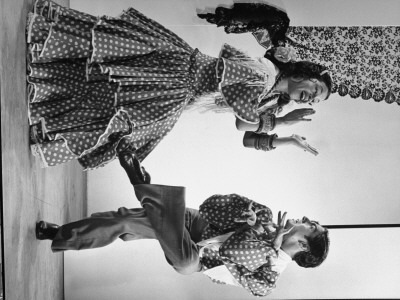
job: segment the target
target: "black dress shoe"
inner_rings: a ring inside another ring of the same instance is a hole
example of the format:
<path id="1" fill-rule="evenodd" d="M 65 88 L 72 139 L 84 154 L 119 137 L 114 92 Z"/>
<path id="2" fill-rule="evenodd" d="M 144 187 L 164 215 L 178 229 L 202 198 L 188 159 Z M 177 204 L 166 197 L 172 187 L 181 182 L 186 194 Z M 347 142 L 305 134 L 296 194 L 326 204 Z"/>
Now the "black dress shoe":
<path id="1" fill-rule="evenodd" d="M 40 240 L 44 240 L 46 239 L 53 240 L 55 237 L 60 227 L 61 226 L 51 223 L 49 223 L 44 221 L 40 221 L 36 223 L 36 238 Z"/>
<path id="2" fill-rule="evenodd" d="M 135 156 L 133 152 L 126 150 L 124 151 L 119 153 L 119 160 L 121 165 L 125 170 L 129 178 L 132 185 L 145 184 L 149 184 L 151 180 L 151 177 L 149 173 L 141 166 L 139 161 Z"/>

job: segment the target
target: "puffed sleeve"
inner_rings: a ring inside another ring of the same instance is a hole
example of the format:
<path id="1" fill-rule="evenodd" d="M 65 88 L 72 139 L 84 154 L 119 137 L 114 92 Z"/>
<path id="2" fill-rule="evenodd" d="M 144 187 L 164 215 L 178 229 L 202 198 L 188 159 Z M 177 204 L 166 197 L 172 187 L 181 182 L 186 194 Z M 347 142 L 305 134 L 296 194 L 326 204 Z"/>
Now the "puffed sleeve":
<path id="1" fill-rule="evenodd" d="M 234 277 L 239 283 L 242 287 L 251 293 L 252 295 L 261 297 L 269 295 L 276 286 L 276 282 L 280 274 L 271 270 L 270 266 L 262 266 L 253 272 L 249 271 L 245 267 L 232 263 L 226 263 L 225 265 Z"/>
<path id="2" fill-rule="evenodd" d="M 271 270 L 269 260 L 272 257 L 276 258 L 278 253 L 273 249 L 271 239 L 264 233 L 259 233 L 251 228 L 244 230 L 238 230 L 222 244 L 219 250 L 220 255 L 228 269 L 234 277 L 243 287 L 254 295 L 259 296 L 267 296 L 274 287 L 279 274 Z"/>
<path id="3" fill-rule="evenodd" d="M 255 59 L 251 58 L 246 54 L 235 48 L 229 45 L 225 44 L 221 50 L 217 66 L 217 75 L 220 79 L 219 88 L 223 99 L 228 106 L 231 107 L 236 117 L 248 123 L 259 124 L 259 114 L 257 110 L 259 104 L 262 99 L 261 96 L 271 89 L 275 81 L 277 74 L 277 70 L 273 63 L 265 59 Z"/>
<path id="4" fill-rule="evenodd" d="M 236 224 L 235 219 L 241 216 L 243 212 L 247 211 L 251 200 L 245 197 L 235 194 L 221 195 L 217 194 L 210 197 L 203 202 L 200 206 L 199 212 L 206 221 L 219 229 L 223 232 L 229 230 L 234 230 L 242 226 L 241 222 Z M 262 224 L 266 224 L 272 221 L 272 211 L 266 206 L 253 201 L 253 210 L 261 210 L 257 215 L 257 220 Z"/>
<path id="5" fill-rule="evenodd" d="M 219 251 L 221 256 L 222 257 L 230 261 L 243 266 L 248 270 L 253 271 L 265 264 L 268 264 L 270 257 L 278 257 L 272 243 L 273 238 L 268 237 L 267 233 L 260 233 L 250 227 L 245 230 L 238 230 L 225 241 L 221 246 Z"/>

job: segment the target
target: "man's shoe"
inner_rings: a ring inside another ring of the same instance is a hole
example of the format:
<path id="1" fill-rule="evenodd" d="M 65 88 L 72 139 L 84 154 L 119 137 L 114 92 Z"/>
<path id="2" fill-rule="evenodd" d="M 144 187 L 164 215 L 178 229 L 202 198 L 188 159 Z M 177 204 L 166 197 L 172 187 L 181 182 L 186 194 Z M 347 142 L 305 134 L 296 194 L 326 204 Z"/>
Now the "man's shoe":
<path id="1" fill-rule="evenodd" d="M 50 223 L 44 221 L 40 221 L 36 223 L 36 238 L 40 240 L 47 240 L 45 239 L 53 240 L 55 237 L 60 227 L 60 226 L 56 224 Z"/>
<path id="2" fill-rule="evenodd" d="M 151 177 L 149 173 L 141 166 L 139 161 L 135 156 L 133 152 L 129 151 L 124 151 L 119 153 L 118 157 L 121 165 L 125 170 L 129 178 L 132 185 L 145 184 L 149 184 L 151 181 Z"/>

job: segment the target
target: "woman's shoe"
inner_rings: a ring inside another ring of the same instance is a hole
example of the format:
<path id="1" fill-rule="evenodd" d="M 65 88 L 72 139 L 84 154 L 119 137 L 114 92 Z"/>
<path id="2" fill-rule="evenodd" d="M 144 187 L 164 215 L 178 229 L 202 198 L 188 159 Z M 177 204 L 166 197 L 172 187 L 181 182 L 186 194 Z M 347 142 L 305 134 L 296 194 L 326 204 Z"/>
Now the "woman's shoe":
<path id="1" fill-rule="evenodd" d="M 39 140 L 39 136 L 37 127 L 33 125 L 34 126 L 31 126 L 29 131 L 30 135 L 30 144 L 36 144 L 40 142 Z"/>
<path id="2" fill-rule="evenodd" d="M 36 238 L 40 240 L 47 240 L 45 239 L 53 240 L 55 237 L 60 227 L 60 226 L 56 224 L 50 223 L 44 221 L 40 221 L 36 223 Z"/>
<path id="3" fill-rule="evenodd" d="M 41 122 L 30 126 L 29 132 L 30 144 L 34 144 L 43 143 L 46 141 L 46 136 L 43 132 L 42 127 L 43 127 Z"/>

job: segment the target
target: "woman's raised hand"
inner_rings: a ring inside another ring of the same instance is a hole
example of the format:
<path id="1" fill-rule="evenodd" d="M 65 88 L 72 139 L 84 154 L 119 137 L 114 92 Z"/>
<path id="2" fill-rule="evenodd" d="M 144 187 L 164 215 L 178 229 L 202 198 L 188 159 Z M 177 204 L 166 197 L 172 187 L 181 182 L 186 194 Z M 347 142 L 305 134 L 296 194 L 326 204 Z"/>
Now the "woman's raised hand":
<path id="1" fill-rule="evenodd" d="M 298 147 L 306 152 L 309 152 L 314 155 L 318 155 L 318 151 L 313 147 L 309 145 L 306 141 L 306 138 L 296 134 L 293 134 L 291 137 L 291 142 L 294 146 Z"/>
<path id="2" fill-rule="evenodd" d="M 307 122 L 312 120 L 304 117 L 311 115 L 315 113 L 315 110 L 310 108 L 303 108 L 301 109 L 296 109 L 277 119 L 280 119 L 280 123 L 282 123 L 286 125 L 292 125 L 301 122 L 305 121 Z"/>

